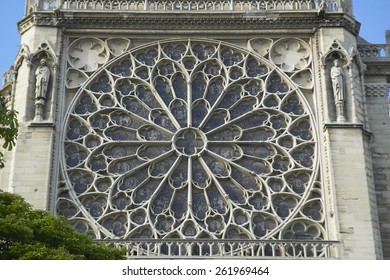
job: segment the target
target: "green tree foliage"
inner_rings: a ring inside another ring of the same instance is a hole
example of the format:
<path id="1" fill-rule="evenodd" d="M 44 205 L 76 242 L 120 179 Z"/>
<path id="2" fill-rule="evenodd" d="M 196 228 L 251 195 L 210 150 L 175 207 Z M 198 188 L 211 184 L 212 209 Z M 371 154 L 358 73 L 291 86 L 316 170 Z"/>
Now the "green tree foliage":
<path id="1" fill-rule="evenodd" d="M 9 110 L 5 104 L 6 103 L 3 97 L 0 97 L 0 139 L 2 140 L 4 149 L 11 150 L 15 146 L 18 133 L 18 127 L 17 112 L 14 110 Z M 4 154 L 0 152 L 0 169 L 4 167 Z"/>
<path id="2" fill-rule="evenodd" d="M 0 259 L 7 260 L 23 259 L 36 260 L 105 260 L 124 259 L 125 249 L 112 248 L 103 243 L 96 243 L 88 236 L 80 233 L 73 228 L 64 217 L 55 217 L 50 215 L 47 211 L 39 210 L 33 210 L 31 206 L 27 203 L 20 196 L 0 191 Z"/>

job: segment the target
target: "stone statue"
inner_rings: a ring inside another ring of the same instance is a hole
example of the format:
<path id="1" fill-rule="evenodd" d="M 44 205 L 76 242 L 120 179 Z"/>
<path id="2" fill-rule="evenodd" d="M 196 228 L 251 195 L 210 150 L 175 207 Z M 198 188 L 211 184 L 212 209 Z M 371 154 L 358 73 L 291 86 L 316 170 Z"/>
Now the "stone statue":
<path id="1" fill-rule="evenodd" d="M 322 0 L 322 1 L 319 6 L 318 10 L 318 14 L 320 17 L 324 17 L 326 12 L 326 4 L 324 0 Z"/>
<path id="2" fill-rule="evenodd" d="M 50 78 L 50 70 L 45 59 L 41 59 L 40 64 L 37 69 L 35 73 L 36 80 L 35 95 L 35 121 L 39 121 L 43 120 L 43 111 L 45 104 L 47 93 L 48 86 Z"/>
<path id="3" fill-rule="evenodd" d="M 345 119 L 344 105 L 345 101 L 345 79 L 343 70 L 338 59 L 334 59 L 334 65 L 331 69 L 330 76 L 331 74 L 332 85 L 334 97 L 334 100 L 336 108 L 337 121 L 343 122 Z"/>

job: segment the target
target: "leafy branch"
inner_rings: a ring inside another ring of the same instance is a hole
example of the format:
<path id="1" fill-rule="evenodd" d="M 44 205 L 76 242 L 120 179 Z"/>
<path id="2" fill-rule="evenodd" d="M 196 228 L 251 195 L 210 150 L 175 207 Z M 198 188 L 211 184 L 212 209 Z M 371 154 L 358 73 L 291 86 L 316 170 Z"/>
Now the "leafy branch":
<path id="1" fill-rule="evenodd" d="M 18 134 L 18 128 L 17 111 L 13 110 L 9 110 L 5 104 L 6 104 L 3 97 L 0 97 L 0 138 L 3 142 L 3 148 L 9 151 L 15 146 Z M 0 169 L 4 167 L 4 154 L 0 152 Z"/>

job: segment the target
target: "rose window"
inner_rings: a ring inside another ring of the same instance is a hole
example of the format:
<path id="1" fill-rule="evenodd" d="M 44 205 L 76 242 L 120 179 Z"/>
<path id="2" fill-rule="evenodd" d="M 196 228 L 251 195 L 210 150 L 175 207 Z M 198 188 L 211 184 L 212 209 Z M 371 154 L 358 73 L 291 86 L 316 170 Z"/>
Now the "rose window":
<path id="1" fill-rule="evenodd" d="M 310 64 L 307 49 L 303 49 L 303 43 L 282 44 L 273 52 L 277 63 L 271 62 L 271 54 L 260 56 L 245 49 L 214 41 L 165 41 L 124 52 L 95 71 L 78 90 L 68 112 L 64 128 L 63 169 L 68 195 L 59 196 L 57 210 L 70 219 L 76 228 L 97 238 L 200 238 L 241 239 L 324 239 L 322 197 L 318 174 L 316 132 L 311 113 L 301 90 L 294 80 L 303 68 L 305 74 L 311 74 L 310 70 L 304 70 Z M 302 54 L 297 67 L 289 67 L 285 74 L 277 65 L 283 65 L 283 56 L 293 63 L 292 51 Z M 287 46 L 293 46 L 286 55 L 279 55 Z M 93 47 L 96 54 L 104 48 Z M 80 51 L 73 51 L 72 56 L 81 55 Z"/>

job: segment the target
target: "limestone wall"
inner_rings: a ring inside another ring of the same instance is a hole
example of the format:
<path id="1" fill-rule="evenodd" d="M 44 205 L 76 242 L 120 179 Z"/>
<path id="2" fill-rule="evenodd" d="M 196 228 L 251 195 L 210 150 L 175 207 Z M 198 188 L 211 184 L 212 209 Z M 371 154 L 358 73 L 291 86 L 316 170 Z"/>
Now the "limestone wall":
<path id="1" fill-rule="evenodd" d="M 390 140 L 390 123 L 388 101 L 388 92 L 389 84 L 366 84 L 367 104 L 368 114 L 370 121 L 371 129 L 373 134 L 372 139 L 371 146 L 373 157 L 373 162 L 375 185 L 375 189 L 377 198 L 378 210 L 384 258 L 386 259 L 390 259 Z"/>
<path id="2" fill-rule="evenodd" d="M 23 196 L 34 208 L 41 209 L 48 209 L 49 179 L 51 160 L 53 127 L 32 127 L 22 123 L 19 129 L 19 138 L 16 146 L 13 150 L 7 154 L 8 161 L 6 163 L 7 168 L 1 171 L 1 183 L 2 189 Z"/>

